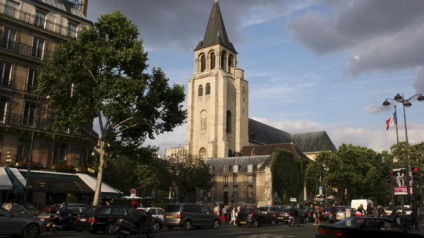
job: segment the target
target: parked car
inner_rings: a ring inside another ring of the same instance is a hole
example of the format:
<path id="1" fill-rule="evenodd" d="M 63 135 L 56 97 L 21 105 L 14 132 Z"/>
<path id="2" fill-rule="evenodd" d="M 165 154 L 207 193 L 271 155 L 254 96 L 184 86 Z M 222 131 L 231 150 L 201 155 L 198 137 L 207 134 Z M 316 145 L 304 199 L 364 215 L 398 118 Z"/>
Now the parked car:
<path id="1" fill-rule="evenodd" d="M 0 208 L 0 236 L 21 236 L 25 238 L 33 238 L 38 237 L 42 231 L 42 223 L 38 220 L 33 217 L 21 216 L 17 216 L 13 213 L 3 208 Z"/>
<path id="2" fill-rule="evenodd" d="M 109 235 L 114 233 L 115 220 L 120 217 L 124 217 L 128 215 L 128 209 L 135 209 L 130 206 L 126 205 L 117 205 L 115 206 L 102 206 L 95 208 L 87 210 L 79 214 L 75 221 L 75 227 L 78 232 L 80 232 L 84 230 L 88 230 L 92 234 L 97 232 L 102 231 Z"/>
<path id="3" fill-rule="evenodd" d="M 12 208 L 11 212 L 15 215 L 18 216 L 22 216 L 34 218 L 34 215 L 21 205 L 16 203 L 12 203 Z M 0 203 L 0 207 L 5 208 L 7 203 Z"/>
<path id="4" fill-rule="evenodd" d="M 342 206 L 335 206 L 336 212 L 336 220 L 338 221 L 342 220 L 346 218 L 346 207 Z"/>
<path id="5" fill-rule="evenodd" d="M 187 203 L 182 203 L 180 204 L 169 204 L 165 210 L 164 226 L 169 227 L 167 228 L 172 229 L 175 227 L 181 227 L 187 230 L 194 228 L 206 227 L 216 229 L 220 228 L 220 217 L 212 212 L 204 206 L 202 205 Z"/>
<path id="6" fill-rule="evenodd" d="M 276 216 L 277 222 L 278 223 L 283 222 L 287 223 L 288 221 L 288 219 L 290 215 L 290 208 L 280 208 L 278 211 L 278 215 Z"/>
<path id="7" fill-rule="evenodd" d="M 277 223 L 276 216 L 275 216 L 271 213 L 268 212 L 266 208 L 262 207 L 263 208 L 242 208 L 238 214 L 236 220 L 236 225 L 240 227 L 243 225 L 251 225 L 255 227 L 261 226 L 265 224 L 267 224 L 276 225 Z"/>
<path id="8" fill-rule="evenodd" d="M 348 238 L 367 237 L 380 238 L 389 238 L 400 237 L 404 238 L 421 237 L 423 236 L 420 234 L 409 232 L 404 228 L 400 226 L 391 220 L 387 218 L 365 217 L 348 217 L 332 225 L 319 225 L 316 231 L 316 238 L 337 238 L 341 237 Z"/>
<path id="9" fill-rule="evenodd" d="M 78 203 L 67 203 L 69 204 L 63 203 L 59 203 L 61 204 L 54 204 L 45 208 L 45 212 L 48 213 L 53 213 L 58 210 L 62 209 L 65 206 L 67 206 L 67 209 L 73 212 L 79 213 L 84 211 L 90 208 L 90 206 L 86 204 Z"/>
<path id="10" fill-rule="evenodd" d="M 165 211 L 163 208 L 157 207 L 140 207 L 136 209 L 140 209 L 143 210 L 147 212 L 152 216 L 153 220 L 153 225 L 155 232 L 157 232 L 162 229 L 163 225 Z"/>

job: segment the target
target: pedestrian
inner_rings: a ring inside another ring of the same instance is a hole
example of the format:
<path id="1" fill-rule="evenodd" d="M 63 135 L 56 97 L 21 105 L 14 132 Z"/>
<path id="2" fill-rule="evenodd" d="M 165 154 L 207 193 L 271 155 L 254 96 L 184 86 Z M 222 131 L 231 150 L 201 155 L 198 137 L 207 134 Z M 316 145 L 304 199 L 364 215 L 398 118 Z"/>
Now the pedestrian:
<path id="1" fill-rule="evenodd" d="M 221 222 L 222 220 L 225 224 L 228 220 L 227 218 L 228 212 L 228 206 L 227 204 L 225 205 L 224 206 L 222 210 L 222 214 L 220 215 L 224 218 L 221 218 Z"/>
<path id="2" fill-rule="evenodd" d="M 215 206 L 213 211 L 214 213 L 215 214 L 219 216 L 220 215 L 219 212 L 220 209 L 219 204 L 215 204 L 217 205 Z"/>
<path id="3" fill-rule="evenodd" d="M 4 209 L 10 211 L 8 212 L 12 212 L 13 204 L 14 203 L 11 202 L 7 203 L 4 205 L 3 206 Z"/>
<path id="4" fill-rule="evenodd" d="M 332 223 L 333 223 L 337 221 L 336 216 L 337 218 L 337 210 L 334 203 L 333 203 L 330 209 L 330 217 L 331 215 L 329 222 Z"/>
<path id="5" fill-rule="evenodd" d="M 371 204 L 372 203 L 368 203 L 367 205 L 366 212 L 366 216 L 369 217 L 373 217 L 374 215 L 374 209 Z"/>
<path id="6" fill-rule="evenodd" d="M 231 210 L 231 217 L 230 224 L 236 225 L 236 220 L 237 208 L 235 205 Z"/>
<path id="7" fill-rule="evenodd" d="M 320 225 L 321 221 L 322 213 L 321 207 L 318 205 L 315 206 L 314 217 L 315 215 L 314 225 L 316 226 Z"/>
<path id="8" fill-rule="evenodd" d="M 360 216 L 359 217 L 364 215 L 365 214 L 365 210 L 363 206 L 363 204 L 360 204 L 358 208 L 357 207 L 356 216 Z"/>

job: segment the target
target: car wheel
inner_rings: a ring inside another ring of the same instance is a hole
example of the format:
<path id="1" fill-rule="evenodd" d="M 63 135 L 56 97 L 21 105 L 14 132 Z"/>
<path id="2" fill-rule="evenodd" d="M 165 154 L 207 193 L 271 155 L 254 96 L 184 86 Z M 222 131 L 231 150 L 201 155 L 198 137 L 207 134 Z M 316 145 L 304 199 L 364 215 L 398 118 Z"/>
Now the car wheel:
<path id="1" fill-rule="evenodd" d="M 109 235 L 115 234 L 114 233 L 115 226 L 114 223 L 110 223 L 106 225 L 105 233 Z"/>
<path id="2" fill-rule="evenodd" d="M 192 226 L 191 221 L 185 221 L 184 225 L 184 229 L 187 230 L 188 230 L 192 229 Z"/>
<path id="3" fill-rule="evenodd" d="M 158 221 L 154 221 L 153 226 L 154 231 L 157 232 L 161 229 L 160 223 Z"/>
<path id="4" fill-rule="evenodd" d="M 214 229 L 218 229 L 220 226 L 220 224 L 218 220 L 214 220 L 212 228 Z"/>
<path id="5" fill-rule="evenodd" d="M 277 224 L 275 220 L 274 219 L 271 221 L 271 225 L 275 226 Z"/>
<path id="6" fill-rule="evenodd" d="M 259 227 L 259 223 L 256 219 L 253 223 L 254 228 L 255 227 Z"/>
<path id="7" fill-rule="evenodd" d="M 38 236 L 40 232 L 39 227 L 35 224 L 30 224 L 25 227 L 24 228 L 22 233 L 22 237 L 25 238 L 34 238 Z"/>
<path id="8" fill-rule="evenodd" d="M 155 231 L 154 230 L 150 228 L 147 232 L 146 235 L 147 238 L 153 238 L 155 233 Z"/>

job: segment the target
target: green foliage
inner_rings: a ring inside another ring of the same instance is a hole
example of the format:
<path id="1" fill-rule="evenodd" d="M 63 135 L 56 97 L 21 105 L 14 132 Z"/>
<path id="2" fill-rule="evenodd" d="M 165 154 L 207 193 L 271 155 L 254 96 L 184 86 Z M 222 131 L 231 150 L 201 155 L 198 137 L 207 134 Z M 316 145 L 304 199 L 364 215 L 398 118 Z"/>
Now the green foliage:
<path id="1" fill-rule="evenodd" d="M 182 107 L 185 97 L 184 88 L 178 85 L 168 86 L 168 79 L 160 68 L 153 68 L 150 74 L 145 72 L 148 68 L 147 61 L 147 54 L 144 50 L 136 26 L 119 12 L 119 10 L 100 17 L 93 27 L 82 30 L 77 37 L 57 46 L 51 58 L 40 72 L 39 77 L 38 94 L 45 97 L 49 100 L 49 110 L 54 117 L 54 122 L 49 126 L 52 136 L 70 129 L 88 135 L 94 135 L 92 126 L 94 120 L 97 120 L 100 134 L 97 139 L 99 158 L 97 181 L 102 181 L 106 153 L 114 152 L 108 146 L 113 143 L 138 152 L 137 148 L 142 147 L 144 142 L 148 138 L 153 139 L 158 134 L 171 131 L 175 127 L 184 123 L 186 112 Z M 96 189 L 93 205 L 97 205 L 100 191 Z M 132 158 L 144 159 L 140 155 Z"/>
<path id="2" fill-rule="evenodd" d="M 291 197 L 297 198 L 301 198 L 301 194 L 303 186 L 302 166 L 303 166 L 299 159 L 295 159 L 293 153 L 290 151 L 282 149 L 277 149 L 273 155 L 272 162 L 271 170 L 272 176 L 272 182 L 274 190 L 284 203 L 288 203 Z"/>

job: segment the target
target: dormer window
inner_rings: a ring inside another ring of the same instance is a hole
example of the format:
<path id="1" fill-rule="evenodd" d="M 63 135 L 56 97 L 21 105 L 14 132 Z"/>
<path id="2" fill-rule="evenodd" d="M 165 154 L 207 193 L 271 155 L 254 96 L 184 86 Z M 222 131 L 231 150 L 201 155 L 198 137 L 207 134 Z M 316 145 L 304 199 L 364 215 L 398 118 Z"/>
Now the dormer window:
<path id="1" fill-rule="evenodd" d="M 249 173 L 253 172 L 253 164 L 248 164 L 247 167 L 247 172 L 251 172 Z"/>
<path id="2" fill-rule="evenodd" d="M 239 169 L 239 165 L 233 165 L 233 173 L 238 173 Z"/>

